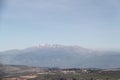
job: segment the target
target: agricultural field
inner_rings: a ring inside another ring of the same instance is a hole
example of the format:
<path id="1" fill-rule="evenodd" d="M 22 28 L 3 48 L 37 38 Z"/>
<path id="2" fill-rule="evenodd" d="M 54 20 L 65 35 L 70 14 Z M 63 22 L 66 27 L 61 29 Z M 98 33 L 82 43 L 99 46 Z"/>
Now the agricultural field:
<path id="1" fill-rule="evenodd" d="M 47 74 L 45 74 L 37 75 L 37 77 L 32 79 L 27 79 L 30 80 L 120 80 L 120 72 L 114 71 L 107 71 L 103 72 L 99 72 L 85 73 L 65 73 L 67 74 L 61 73 Z"/>
<path id="2" fill-rule="evenodd" d="M 95 68 L 91 69 L 86 69 L 88 68 L 84 69 L 79 68 L 77 69 L 75 68 L 71 69 L 67 68 L 69 69 L 52 68 L 42 68 L 26 66 L 22 66 L 8 65 L 3 65 L 5 66 L 0 66 L 0 80 L 120 80 L 120 69 L 93 69 Z"/>

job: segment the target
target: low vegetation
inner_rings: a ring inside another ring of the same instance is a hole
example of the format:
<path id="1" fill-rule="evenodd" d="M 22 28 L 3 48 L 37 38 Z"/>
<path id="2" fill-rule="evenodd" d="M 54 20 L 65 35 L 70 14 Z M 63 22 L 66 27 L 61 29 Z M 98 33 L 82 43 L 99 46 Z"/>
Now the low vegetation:
<path id="1" fill-rule="evenodd" d="M 61 73 L 50 74 L 38 75 L 39 76 L 33 79 L 27 79 L 30 80 L 120 80 L 120 71 L 119 73 L 117 72 L 102 72 L 100 73 L 75 73 L 73 74 L 69 73 L 65 74 Z"/>
<path id="2" fill-rule="evenodd" d="M 4 71 L 3 68 L 3 66 L 1 67 L 0 68 L 1 69 L 0 71 L 1 77 L 0 75 L 0 80 L 120 80 L 120 69 L 112 69 L 108 70 L 98 69 L 74 69 L 76 68 L 71 69 L 67 69 L 51 68 L 39 68 L 24 66 L 11 66 L 5 65 L 4 67 Z M 2 72 L 1 70 L 3 70 Z"/>

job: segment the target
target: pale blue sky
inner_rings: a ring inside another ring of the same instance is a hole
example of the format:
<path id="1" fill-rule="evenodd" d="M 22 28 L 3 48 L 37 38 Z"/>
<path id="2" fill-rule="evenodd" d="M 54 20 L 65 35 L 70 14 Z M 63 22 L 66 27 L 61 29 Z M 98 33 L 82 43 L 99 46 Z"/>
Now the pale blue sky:
<path id="1" fill-rule="evenodd" d="M 19 49 L 45 43 L 52 44 L 76 45 L 82 46 L 87 48 L 104 49 L 120 49 L 120 0 L 4 0 L 3 5 L 0 11 L 1 11 L 0 30 L 0 51 L 2 51 L 12 49 Z"/>

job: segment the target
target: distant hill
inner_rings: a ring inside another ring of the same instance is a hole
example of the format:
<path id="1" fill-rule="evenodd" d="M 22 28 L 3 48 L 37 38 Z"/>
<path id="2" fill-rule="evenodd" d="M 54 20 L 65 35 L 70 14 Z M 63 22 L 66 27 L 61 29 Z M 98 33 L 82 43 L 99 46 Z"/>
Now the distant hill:
<path id="1" fill-rule="evenodd" d="M 25 65 L 39 67 L 52 67 L 69 68 L 101 68 L 120 68 L 120 52 L 114 51 L 97 51 L 88 49 L 78 46 L 74 46 L 56 45 L 40 45 L 36 47 L 31 47 L 26 49 L 20 50 L 12 50 L 8 51 L 0 52 L 0 60 L 2 64 L 20 65 Z"/>
<path id="2" fill-rule="evenodd" d="M 40 68 L 27 66 L 19 65 L 0 65 L 0 77 L 13 77 L 23 75 L 27 75 L 33 73 L 43 72 L 47 70 L 47 68 Z"/>

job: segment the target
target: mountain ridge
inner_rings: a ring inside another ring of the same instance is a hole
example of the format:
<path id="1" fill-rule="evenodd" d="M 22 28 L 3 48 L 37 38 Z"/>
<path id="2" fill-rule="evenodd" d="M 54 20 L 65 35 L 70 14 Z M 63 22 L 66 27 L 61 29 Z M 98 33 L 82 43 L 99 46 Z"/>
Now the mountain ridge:
<path id="1" fill-rule="evenodd" d="M 86 67 L 101 68 L 105 68 L 107 67 L 112 68 L 116 68 L 120 67 L 119 60 L 120 62 L 120 52 L 110 51 L 102 51 L 92 50 L 78 46 L 74 46 L 56 45 L 38 45 L 40 46 L 31 47 L 20 50 L 13 50 L 5 52 L 0 52 L 0 63 L 7 64 L 20 65 L 24 65 L 40 67 L 64 67 L 68 68 L 73 67 L 77 68 L 78 67 Z"/>

